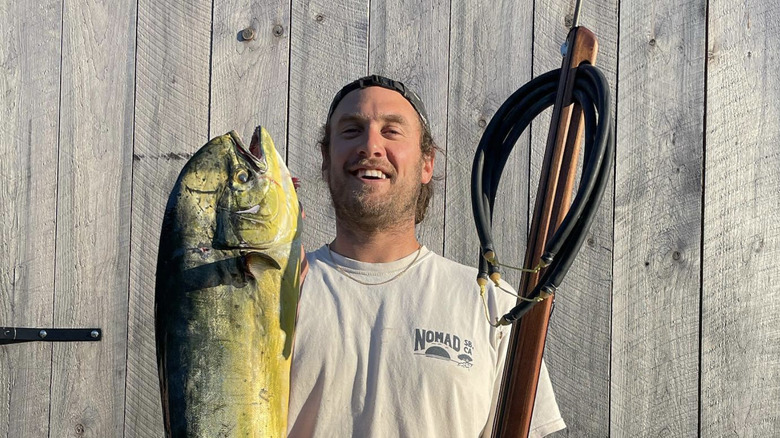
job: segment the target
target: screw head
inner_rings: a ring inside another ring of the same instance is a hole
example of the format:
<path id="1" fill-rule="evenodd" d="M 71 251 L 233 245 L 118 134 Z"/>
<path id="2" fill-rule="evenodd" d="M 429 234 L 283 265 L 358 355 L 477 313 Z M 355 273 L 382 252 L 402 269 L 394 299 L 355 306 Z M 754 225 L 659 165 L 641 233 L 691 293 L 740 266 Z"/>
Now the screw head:
<path id="1" fill-rule="evenodd" d="M 273 28 L 273 32 L 274 36 L 279 37 L 283 35 L 284 31 L 284 30 L 283 26 L 279 25 L 275 25 Z"/>
<path id="2" fill-rule="evenodd" d="M 241 31 L 241 38 L 245 41 L 250 41 L 254 39 L 255 37 L 255 31 L 251 27 L 247 27 Z"/>
<path id="3" fill-rule="evenodd" d="M 47 332 L 44 330 L 40 330 L 39 333 L 39 337 L 41 338 L 45 338 L 47 336 Z"/>
<path id="4" fill-rule="evenodd" d="M 93 330 L 92 332 L 91 330 L 90 336 L 93 338 L 98 338 L 99 336 L 99 332 L 97 330 Z"/>

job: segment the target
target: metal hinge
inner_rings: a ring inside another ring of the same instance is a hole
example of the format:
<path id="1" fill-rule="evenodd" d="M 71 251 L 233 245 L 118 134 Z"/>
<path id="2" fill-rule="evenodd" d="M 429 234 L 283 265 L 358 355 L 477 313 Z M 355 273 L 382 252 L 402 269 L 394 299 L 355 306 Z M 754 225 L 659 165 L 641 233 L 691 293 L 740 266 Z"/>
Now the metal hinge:
<path id="1" fill-rule="evenodd" d="M 12 327 L 0 327 L 0 345 L 9 344 L 38 341 L 55 342 L 89 342 L 100 341 L 102 338 L 102 330 L 99 328 L 75 329 L 59 328 L 34 328 Z"/>

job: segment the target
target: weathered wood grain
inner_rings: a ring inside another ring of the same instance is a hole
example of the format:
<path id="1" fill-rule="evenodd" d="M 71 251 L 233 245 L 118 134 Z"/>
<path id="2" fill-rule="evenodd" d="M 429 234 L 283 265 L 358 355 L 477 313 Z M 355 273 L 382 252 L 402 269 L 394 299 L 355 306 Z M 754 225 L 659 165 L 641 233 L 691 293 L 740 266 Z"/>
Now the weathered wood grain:
<path id="1" fill-rule="evenodd" d="M 418 94 L 426 107 L 433 138 L 443 150 L 446 146 L 447 93 L 449 52 L 449 2 L 441 0 L 432 1 L 408 0 L 397 2 L 371 2 L 370 22 L 369 73 L 380 74 L 403 82 Z M 444 173 L 446 154 L 437 154 L 435 168 L 434 195 L 430 202 L 425 220 L 418 226 L 418 237 L 427 247 L 441 254 L 443 250 L 444 236 L 444 202 L 445 198 Z"/>
<path id="2" fill-rule="evenodd" d="M 48 1 L 29 5 L 18 2 L 3 2 L 0 6 L 0 35 L 4 36 L 0 49 L 0 192 L 0 326 L 31 327 L 50 327 L 53 315 L 55 226 L 56 222 L 57 160 L 61 24 L 61 1 Z M 43 343 L 28 343 L 0 346 L 0 437 L 47 436 L 48 424 L 52 345 Z"/>
<path id="3" fill-rule="evenodd" d="M 136 1 L 51 0 L 44 2 L 4 2 L 0 7 L 0 177 L 0 325 L 103 327 L 106 338 L 98 344 L 26 344 L 0 347 L 0 437 L 79 436 L 162 436 L 153 330 L 153 286 L 161 218 L 169 190 L 186 159 L 211 136 L 236 128 L 246 138 L 256 124 L 266 124 L 302 183 L 301 198 L 307 212 L 305 244 L 311 250 L 334 237 L 334 220 L 326 185 L 321 181 L 318 139 L 331 97 L 345 83 L 373 71 L 406 81 L 424 98 L 435 136 L 448 153 L 437 158 L 438 191 L 419 235 L 425 244 L 464 264 L 475 265 L 477 243 L 470 206 L 469 180 L 473 155 L 483 127 L 507 96 L 533 76 L 560 66 L 559 48 L 575 1 L 499 2 L 404 2 L 298 0 L 284 4 L 277 0 L 196 2 L 185 5 L 140 0 L 136 33 Z M 582 24 L 595 32 L 600 42 L 599 61 L 619 99 L 614 227 L 614 302 L 609 299 L 612 271 L 612 187 L 607 194 L 589 240 L 560 290 L 549 330 L 546 359 L 567 429 L 558 436 L 774 436 L 780 434 L 780 294 L 778 280 L 780 188 L 780 108 L 777 35 L 780 30 L 780 8 L 768 0 L 620 3 L 620 77 L 618 71 L 616 0 L 584 3 Z M 505 236 L 498 251 L 505 262 L 523 260 L 530 195 L 534 195 L 549 119 L 539 118 L 518 143 L 502 185 L 496 234 Z M 256 38 L 246 43 L 238 40 L 240 30 L 253 26 Z M 705 43 L 705 10 L 709 17 L 709 41 Z M 520 277 L 507 271 L 508 281 L 517 286 Z"/>
<path id="4" fill-rule="evenodd" d="M 321 154 L 318 142 L 331 100 L 343 85 L 366 74 L 368 66 L 368 0 L 355 0 L 336 2 L 317 0 L 294 2 L 292 17 L 288 130 L 289 130 L 288 166 L 293 174 L 301 179 L 302 186 L 298 194 L 307 216 L 305 221 L 303 242 L 307 250 L 312 250 L 332 240 L 335 235 L 335 219 L 327 187 L 321 177 Z"/>
<path id="5" fill-rule="evenodd" d="M 704 5 L 702 1 L 664 2 L 624 4 L 621 10 L 620 73 L 615 210 L 615 238 L 611 431 L 616 436 L 694 436 L 698 433 L 699 308 L 701 240 L 701 210 L 704 98 L 704 49 L 705 26 Z"/>
<path id="6" fill-rule="evenodd" d="M 141 0 L 138 5 L 138 44 L 136 60 L 135 125 L 134 135 L 132 216 L 127 374 L 124 437 L 143 437 L 164 436 L 155 347 L 154 310 L 156 267 L 162 220 L 168 197 L 179 173 L 189 157 L 208 140 L 209 88 L 209 69 L 211 50 L 211 3 L 164 5 L 155 1 Z"/>
<path id="7" fill-rule="evenodd" d="M 707 73 L 707 95 L 703 286 L 702 299 L 701 404 L 701 436 L 780 436 L 780 262 L 780 225 L 777 220 L 780 210 L 780 153 L 777 148 L 780 140 L 780 74 L 777 67 L 780 56 L 777 37 L 780 32 L 780 7 L 777 2 L 756 0 L 731 2 L 713 0 L 709 4 L 709 31 Z"/>
<path id="8" fill-rule="evenodd" d="M 50 437 L 74 436 L 104 437 L 122 434 L 124 422 L 130 232 L 130 217 L 136 5 L 135 1 L 102 2 L 65 0 L 63 10 L 62 77 L 56 249 L 56 284 L 54 300 L 54 325 L 64 327 L 102 327 L 105 333 L 100 343 L 62 343 L 53 345 Z"/>
<path id="9" fill-rule="evenodd" d="M 235 130 L 248 143 L 256 125 L 263 125 L 271 135 L 277 148 L 282 156 L 286 157 L 286 142 L 290 21 L 290 2 L 278 0 L 251 1 L 243 0 L 216 0 L 214 6 L 212 47 L 211 112 L 211 137 Z M 253 34 L 252 39 L 245 39 L 240 33 L 249 28 Z"/>
<path id="10" fill-rule="evenodd" d="M 556 298 L 554 311 L 550 320 L 544 356 L 562 416 L 568 427 L 557 435 L 581 436 L 606 436 L 609 432 L 609 385 L 611 286 L 612 268 L 612 205 L 613 189 L 610 183 L 605 192 L 602 203 L 585 243 L 560 288 Z M 536 3 L 534 22 L 534 50 L 533 63 L 534 77 L 561 66 L 562 57 L 560 48 L 568 33 L 574 10 L 574 1 L 542 1 Z M 610 84 L 613 112 L 616 106 L 616 93 L 618 6 L 615 0 L 583 1 L 580 24 L 593 32 L 598 40 L 597 66 L 604 72 Z M 550 124 L 550 109 L 534 121 L 532 126 L 531 183 L 531 205 L 534 201 Z M 582 156 L 578 166 L 581 172 Z"/>
<path id="11" fill-rule="evenodd" d="M 476 268 L 479 245 L 472 212 L 470 191 L 472 166 L 476 149 L 485 127 L 497 110 L 514 91 L 531 78 L 532 10 L 517 2 L 504 1 L 494 4 L 452 1 L 450 34 L 449 99 L 447 134 L 445 243 L 444 256 Z M 493 232 L 499 257 L 505 264 L 522 265 L 527 235 L 528 181 L 528 133 L 524 133 L 518 140 L 502 175 L 494 212 Z M 516 287 L 520 277 L 513 272 L 504 270 L 504 278 Z"/>

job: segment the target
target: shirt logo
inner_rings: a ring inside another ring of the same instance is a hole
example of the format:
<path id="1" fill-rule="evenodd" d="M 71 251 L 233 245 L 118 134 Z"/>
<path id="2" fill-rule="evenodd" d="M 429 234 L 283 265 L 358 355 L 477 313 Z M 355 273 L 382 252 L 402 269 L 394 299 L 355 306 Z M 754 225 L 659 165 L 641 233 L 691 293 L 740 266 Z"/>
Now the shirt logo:
<path id="1" fill-rule="evenodd" d="M 444 332 L 415 328 L 414 354 L 422 356 L 456 363 L 457 365 L 469 369 L 473 364 L 473 344 L 470 340 L 462 339 L 456 335 Z"/>

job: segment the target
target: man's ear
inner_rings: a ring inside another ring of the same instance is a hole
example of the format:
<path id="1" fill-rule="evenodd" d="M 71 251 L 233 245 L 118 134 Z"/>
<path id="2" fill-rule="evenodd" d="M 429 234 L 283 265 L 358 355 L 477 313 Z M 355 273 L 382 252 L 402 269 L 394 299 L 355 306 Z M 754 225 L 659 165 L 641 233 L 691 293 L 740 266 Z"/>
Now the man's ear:
<path id="1" fill-rule="evenodd" d="M 424 185 L 430 182 L 433 176 L 434 163 L 435 159 L 435 149 L 431 150 L 430 154 L 423 155 L 422 160 L 422 164 L 421 181 Z"/>
<path id="2" fill-rule="evenodd" d="M 328 180 L 328 173 L 327 173 L 329 166 L 330 159 L 329 154 L 325 151 L 321 149 L 322 160 L 321 165 L 321 176 L 323 180 L 323 181 L 327 182 Z"/>

